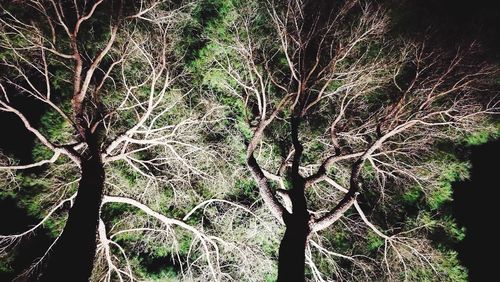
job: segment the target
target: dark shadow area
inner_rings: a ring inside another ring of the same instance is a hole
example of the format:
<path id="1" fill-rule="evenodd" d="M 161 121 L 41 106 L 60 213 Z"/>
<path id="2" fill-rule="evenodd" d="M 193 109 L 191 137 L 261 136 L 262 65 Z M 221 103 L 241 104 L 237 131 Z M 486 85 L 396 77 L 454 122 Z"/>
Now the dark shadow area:
<path id="1" fill-rule="evenodd" d="M 2 153 L 14 158 L 22 164 L 32 162 L 32 151 L 34 144 L 35 136 L 27 130 L 20 119 L 14 114 L 0 111 L 0 128 L 2 132 L 0 138 L 0 149 Z M 33 98 L 26 95 L 9 95 L 9 98 L 13 106 L 24 114 L 33 125 L 37 128 L 40 120 L 40 118 L 45 111 L 45 108 L 37 101 Z M 7 93 L 15 93 L 15 89 L 13 89 Z"/>
<path id="2" fill-rule="evenodd" d="M 498 200 L 500 196 L 500 186 L 498 182 L 498 178 L 499 169 L 498 160 L 500 156 L 500 140 L 480 146 L 472 147 L 470 159 L 472 166 L 471 176 L 470 180 L 462 182 L 454 183 L 453 188 L 454 191 L 452 208 L 453 214 L 460 226 L 466 227 L 466 236 L 464 240 L 458 244 L 459 257 L 462 262 L 469 270 L 469 277 L 470 281 L 491 281 L 492 278 L 497 276 L 496 262 L 490 254 L 495 254 L 494 250 L 498 236 L 496 230 L 498 221 L 497 214 Z"/>
<path id="3" fill-rule="evenodd" d="M 25 236 L 13 250 L 13 256 L 0 258 L 0 281 L 11 281 L 30 267 L 35 260 L 43 255 L 53 240 L 47 233 L 44 228 L 40 228 L 29 236 Z M 21 120 L 14 113 L 0 112 L 0 128 L 3 132 L 0 136 L 0 151 L 4 154 L 14 159 L 21 164 L 32 163 L 32 151 L 35 143 L 35 136 L 25 128 Z M 13 234 L 17 234 L 38 223 L 40 219 L 29 215 L 29 213 L 25 208 L 18 206 L 18 201 L 10 196 L 0 195 L 0 214 L 4 220 L 0 226 L 0 235 Z M 15 95 L 18 91 L 11 87 L 6 87 L 9 94 L 10 102 L 25 115 L 32 124 L 37 128 L 45 109 L 38 101 L 33 98 L 25 95 Z"/>
<path id="4" fill-rule="evenodd" d="M 459 46 L 465 46 L 473 42 L 478 43 L 483 53 L 477 58 L 478 62 L 485 59 L 491 62 L 500 62 L 500 1 L 494 0 L 382 0 L 385 5 L 391 10 L 391 16 L 393 25 L 391 29 L 393 36 L 402 36 L 408 38 L 426 39 L 431 45 L 452 51 Z M 471 180 L 453 184 L 453 195 L 452 212 L 459 225 L 465 227 L 467 231 L 465 239 L 454 247 L 459 253 L 459 257 L 463 265 L 469 269 L 469 281 L 491 281 L 497 276 L 494 261 L 489 254 L 496 254 L 493 249 L 496 244 L 495 222 L 498 222 L 496 209 L 500 193 L 497 176 L 500 172 L 498 162 L 500 155 L 500 140 L 477 146 L 463 149 L 471 151 L 468 159 L 472 162 Z"/>
<path id="5" fill-rule="evenodd" d="M 42 227 L 30 236 L 25 237 L 16 247 L 14 251 L 14 255 L 7 261 L 0 261 L 0 281 L 11 281 L 26 270 L 35 260 L 43 255 L 53 240 L 45 231 Z M 16 205 L 16 200 L 10 197 L 0 199 L 0 213 L 5 220 L 2 221 L 0 230 L 0 234 L 16 234 L 25 231 L 28 226 L 32 226 L 40 221 L 40 219 L 30 216 L 26 210 Z M 19 281 L 24 281 L 23 279 L 19 279 Z M 2 258 L 3 260 L 8 258 Z"/>
<path id="6" fill-rule="evenodd" d="M 410 38 L 415 37 L 425 37 L 432 42 L 439 45 L 444 48 L 451 48 L 465 42 L 476 42 L 482 47 L 489 59 L 500 60 L 500 1 L 494 0 L 475 0 L 475 1 L 463 0 L 384 0 L 385 5 L 391 10 L 391 17 L 394 24 L 392 31 L 398 35 L 404 35 Z"/>

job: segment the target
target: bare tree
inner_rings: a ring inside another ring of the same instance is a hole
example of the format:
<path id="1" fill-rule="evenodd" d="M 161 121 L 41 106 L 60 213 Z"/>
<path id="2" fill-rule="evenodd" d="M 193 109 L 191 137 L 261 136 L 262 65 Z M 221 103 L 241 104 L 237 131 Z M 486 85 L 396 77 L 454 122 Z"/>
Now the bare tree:
<path id="1" fill-rule="evenodd" d="M 387 192 L 386 187 L 401 189 L 416 185 L 426 194 L 436 188 L 433 182 L 441 171 L 427 161 L 435 152 L 435 142 L 457 139 L 461 135 L 482 129 L 488 116 L 499 113 L 498 99 L 487 90 L 489 80 L 496 71 L 494 67 L 475 61 L 476 43 L 451 52 L 418 42 L 403 42 L 399 39 L 389 39 L 386 32 L 390 20 L 385 11 L 373 4 L 357 1 L 285 1 L 285 3 L 267 2 L 262 17 L 262 7 L 253 2 L 239 9 L 238 15 L 233 14 L 229 26 L 234 38 L 224 39 L 212 38 L 213 42 L 222 47 L 214 62 L 218 70 L 226 73 L 226 80 L 217 84 L 227 91 L 241 98 L 247 108 L 247 119 L 252 133 L 247 145 L 247 166 L 257 184 L 263 202 L 276 219 L 287 227 L 279 249 L 279 281 L 304 281 L 304 264 L 310 268 L 311 277 L 319 282 L 327 279 L 314 262 L 314 253 L 327 258 L 337 258 L 353 261 L 368 278 L 371 268 L 354 256 L 339 254 L 322 245 L 321 233 L 343 218 L 353 206 L 361 219 L 345 223 L 353 229 L 367 227 L 384 241 L 382 266 L 390 279 L 401 279 L 393 273 L 404 273 L 405 280 L 412 265 L 426 265 L 435 271 L 427 241 L 414 234 L 424 226 L 389 235 L 372 223 L 362 209 L 359 198 L 368 189 L 378 189 L 383 197 Z M 281 159 L 269 153 L 268 148 L 276 148 L 285 137 L 289 142 L 282 148 Z M 362 180 L 369 167 L 375 176 L 376 186 Z M 318 144 L 324 149 L 318 154 L 313 147 Z M 339 270 L 337 278 L 344 279 Z M 322 196 L 310 198 L 320 192 Z"/>
<path id="2" fill-rule="evenodd" d="M 0 110 L 17 116 L 42 145 L 53 154 L 50 158 L 27 164 L 18 164 L 4 157 L 0 169 L 11 177 L 15 171 L 50 166 L 52 175 L 58 173 L 74 179 L 64 179 L 50 191 L 45 202 L 53 204 L 40 223 L 20 234 L 0 236 L 2 254 L 24 237 L 29 235 L 69 205 L 70 210 L 63 230 L 44 255 L 27 271 L 27 275 L 39 265 L 46 263 L 41 279 L 45 281 L 73 280 L 88 281 L 96 264 L 93 276 L 97 279 L 114 280 L 136 280 L 124 249 L 113 239 L 120 234 L 135 232 L 146 234 L 160 234 L 164 241 L 170 241 L 175 250 L 179 248 L 176 238 L 187 232 L 193 238 L 190 249 L 195 261 L 188 264 L 187 273 L 205 264 L 211 278 L 219 279 L 217 238 L 205 235 L 202 229 L 189 225 L 182 219 L 170 218 L 156 211 L 162 209 L 161 194 L 165 187 L 175 190 L 190 186 L 194 179 L 211 179 L 203 169 L 211 165 L 211 148 L 202 145 L 202 131 L 207 131 L 218 118 L 218 108 L 207 99 L 196 103 L 189 101 L 190 90 L 180 83 L 187 77 L 181 63 L 183 56 L 175 53 L 175 45 L 179 36 L 179 26 L 186 18 L 189 5 L 172 3 L 168 1 L 68 1 L 40 0 L 6 4 L 0 17 L 0 50 L 3 54 L 0 64 L 5 71 L 0 78 Z M 15 95 L 27 95 L 60 116 L 66 131 L 54 140 L 31 122 L 29 116 L 17 109 L 11 101 Z M 127 205 L 146 214 L 149 219 L 131 215 L 109 231 L 100 211 L 111 202 Z M 124 185 L 120 171 L 128 170 L 139 180 L 135 185 Z"/>

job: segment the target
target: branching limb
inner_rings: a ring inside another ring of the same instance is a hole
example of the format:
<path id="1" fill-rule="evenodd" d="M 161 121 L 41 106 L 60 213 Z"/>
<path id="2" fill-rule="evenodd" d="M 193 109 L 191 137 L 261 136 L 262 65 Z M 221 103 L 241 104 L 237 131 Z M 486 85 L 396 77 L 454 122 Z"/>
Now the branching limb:
<path id="1" fill-rule="evenodd" d="M 105 276 L 106 281 L 112 281 L 112 277 L 113 271 L 118 278 L 120 282 L 124 281 L 122 274 L 126 275 L 131 281 L 135 280 L 131 271 L 130 263 L 122 248 L 112 240 L 108 239 L 106 229 L 104 222 L 100 218 L 99 223 L 98 232 L 99 240 L 99 244 L 97 248 L 97 253 L 102 252 L 105 257 L 108 266 L 108 270 Z M 117 246 L 122 253 L 125 259 L 126 263 L 128 272 L 122 271 L 124 270 L 119 269 L 113 261 L 113 256 L 111 252 L 111 244 Z"/>
<path id="2" fill-rule="evenodd" d="M 214 242 L 214 238 L 206 235 L 202 232 L 195 228 L 189 225 L 183 221 L 169 218 L 153 210 L 147 206 L 137 201 L 130 198 L 123 197 L 111 196 L 106 195 L 103 198 L 102 204 L 104 205 L 107 203 L 122 203 L 126 204 L 131 205 L 139 209 L 148 215 L 158 220 L 162 223 L 167 226 L 177 226 L 190 232 L 199 240 L 201 244 L 205 254 L 205 258 L 211 273 L 214 279 L 218 280 L 220 270 L 219 261 L 219 253 L 217 244 Z M 215 253 L 215 258 L 214 260 L 211 258 L 212 248 Z M 193 242 L 191 246 L 193 248 Z"/>

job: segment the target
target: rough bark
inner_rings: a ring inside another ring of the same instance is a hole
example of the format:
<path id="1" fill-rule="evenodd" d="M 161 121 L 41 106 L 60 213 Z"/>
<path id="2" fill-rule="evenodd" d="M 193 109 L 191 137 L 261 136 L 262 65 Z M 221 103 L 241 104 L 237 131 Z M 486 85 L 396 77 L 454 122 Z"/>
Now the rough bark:
<path id="1" fill-rule="evenodd" d="M 62 233 L 51 252 L 47 266 L 40 281 L 88 281 L 92 272 L 95 253 L 96 251 L 96 234 L 98 226 L 98 220 L 103 193 L 104 177 L 105 177 L 103 165 L 96 140 L 88 140 L 89 148 L 89 153 L 86 157 L 82 157 L 81 168 L 82 173 L 78 189 L 78 193 L 69 214 L 66 224 Z"/>

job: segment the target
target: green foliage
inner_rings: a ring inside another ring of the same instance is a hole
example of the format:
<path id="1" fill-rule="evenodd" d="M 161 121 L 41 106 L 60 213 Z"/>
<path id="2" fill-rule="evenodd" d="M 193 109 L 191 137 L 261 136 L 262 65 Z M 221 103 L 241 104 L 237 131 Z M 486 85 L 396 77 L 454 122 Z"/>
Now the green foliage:
<path id="1" fill-rule="evenodd" d="M 33 189 L 29 192 L 0 191 L 0 201 L 8 198 L 12 198 L 16 200 L 16 204 L 18 209 L 26 213 L 26 216 L 36 218 L 34 219 L 42 220 L 47 213 L 47 204 L 43 197 L 38 196 L 38 193 L 42 193 L 41 190 L 45 188 L 47 184 L 47 181 L 43 179 L 34 178 L 27 176 L 22 179 L 23 189 Z M 63 229 L 66 218 L 64 213 L 60 214 L 57 214 L 46 220 L 43 226 L 43 232 L 52 238 L 56 238 Z"/>
<path id="2" fill-rule="evenodd" d="M 165 267 L 164 269 L 163 267 L 159 273 L 152 273 L 154 274 L 148 273 L 148 276 L 147 274 L 148 279 L 152 279 L 149 281 L 159 281 L 166 282 L 170 281 L 175 282 L 173 281 L 178 281 L 178 275 L 174 268 L 172 267 Z"/>
<path id="3" fill-rule="evenodd" d="M 49 206 L 46 200 L 43 196 L 55 185 L 50 179 L 42 178 L 35 174 L 30 175 L 18 175 L 19 182 L 21 189 L 16 195 L 18 206 L 22 209 L 26 210 L 27 215 L 41 219 L 46 215 Z M 48 233 L 52 238 L 56 238 L 60 233 L 64 226 L 65 216 L 53 216 L 44 223 L 44 226 Z"/>
<path id="4" fill-rule="evenodd" d="M 467 271 L 460 263 L 457 257 L 457 253 L 454 251 L 442 251 L 442 254 L 437 262 L 436 269 L 438 273 L 429 268 L 417 268 L 411 269 L 408 274 L 408 281 L 424 281 L 429 282 L 436 281 L 436 274 L 440 275 L 441 279 L 440 281 L 461 282 L 468 281 L 468 276 Z M 403 274 L 400 278 L 404 279 Z"/>
<path id="5" fill-rule="evenodd" d="M 452 192 L 452 188 L 451 183 L 450 183 L 445 182 L 440 185 L 434 190 L 432 192 L 428 198 L 427 201 L 431 209 L 435 210 L 442 206 L 445 202 L 447 202 L 451 200 Z"/>
<path id="6" fill-rule="evenodd" d="M 452 216 L 450 215 L 446 215 L 441 218 L 441 226 L 446 233 L 448 238 L 456 242 L 462 241 L 465 237 L 466 233 L 465 232 L 465 228 L 463 227 L 459 227 Z"/>
<path id="7" fill-rule="evenodd" d="M 119 218 L 120 215 L 127 213 L 131 213 L 136 211 L 137 209 L 126 204 L 120 203 L 106 203 L 108 204 L 104 205 L 101 214 L 102 217 L 108 219 Z M 133 233 L 127 232 L 123 234 L 131 234 Z"/>
<path id="8" fill-rule="evenodd" d="M 415 221 L 411 220 L 407 221 L 408 227 L 409 229 L 421 226 L 427 231 L 433 234 L 437 235 L 441 234 L 442 241 L 437 240 L 436 239 L 437 243 L 444 243 L 441 245 L 451 246 L 455 243 L 462 241 L 465 237 L 465 227 L 459 227 L 454 218 L 450 215 L 439 216 L 433 215 L 429 212 L 421 212 L 418 217 Z"/>
<path id="9" fill-rule="evenodd" d="M 220 37 L 230 37 L 226 30 L 225 25 L 221 24 L 227 18 L 232 6 L 232 0 L 203 0 L 196 3 L 191 15 L 192 21 L 187 24 L 184 28 L 183 33 L 185 37 L 179 46 L 179 50 L 185 50 L 185 57 L 187 64 L 196 69 L 204 64 L 210 56 L 210 52 L 207 51 L 218 47 L 214 44 L 210 44 L 206 37 L 208 33 L 212 34 L 216 34 Z"/>
<path id="10" fill-rule="evenodd" d="M 487 127 L 484 129 L 480 131 L 474 132 L 469 135 L 465 137 L 465 143 L 468 145 L 475 146 L 487 143 L 489 141 L 494 140 L 500 137 L 500 123 L 498 122 L 493 126 Z"/>
<path id="11" fill-rule="evenodd" d="M 384 239 L 382 238 L 378 235 L 371 231 L 370 231 L 367 236 L 367 246 L 370 252 L 371 251 L 375 251 L 377 250 L 384 245 Z"/>
<path id="12" fill-rule="evenodd" d="M 51 80 L 51 88 L 59 92 L 63 92 L 68 89 L 68 85 L 67 83 L 71 78 L 68 73 L 68 72 L 62 69 L 57 69 L 53 71 L 53 76 Z"/>
<path id="13" fill-rule="evenodd" d="M 169 282 L 179 281 L 178 272 L 173 266 L 167 265 L 162 264 L 158 265 L 158 261 L 164 260 L 165 261 L 169 261 L 169 257 L 156 258 L 153 260 L 148 257 L 149 254 L 144 254 L 141 256 L 136 256 L 131 259 L 131 263 L 139 276 L 140 277 L 148 281 Z"/>
<path id="14" fill-rule="evenodd" d="M 222 105 L 226 106 L 224 113 L 227 118 L 224 122 L 224 125 L 229 126 L 234 126 L 242 134 L 244 139 L 249 140 L 252 135 L 252 131 L 248 124 L 246 114 L 246 108 L 242 100 L 238 97 L 222 94 L 218 96 L 219 101 Z"/>
<path id="15" fill-rule="evenodd" d="M 137 180 L 141 177 L 139 173 L 128 165 L 123 161 L 119 162 L 118 161 L 114 167 L 119 172 L 120 176 L 124 178 L 129 186 L 134 186 L 137 184 Z"/>
<path id="16" fill-rule="evenodd" d="M 417 186 L 413 186 L 407 190 L 402 196 L 402 198 L 406 203 L 410 204 L 414 204 L 421 198 L 422 194 L 421 188 Z"/>
<path id="17" fill-rule="evenodd" d="M 325 149 L 325 144 L 317 140 L 313 140 L 315 141 L 310 142 L 304 151 L 306 152 L 304 157 L 304 161 L 307 162 L 314 162 L 321 154 Z"/>
<path id="18" fill-rule="evenodd" d="M 444 167 L 442 172 L 438 179 L 438 184 L 428 197 L 427 201 L 431 209 L 436 210 L 446 202 L 450 201 L 453 193 L 452 188 L 452 182 L 459 181 L 467 179 L 469 175 L 470 164 L 465 162 L 456 162 L 445 163 L 446 167 Z"/>
<path id="19" fill-rule="evenodd" d="M 272 238 L 261 236 L 260 240 L 259 241 L 259 245 L 262 250 L 266 255 L 271 257 L 275 257 L 278 251 L 279 247 L 279 246 L 275 240 L 272 240 Z"/>
<path id="20" fill-rule="evenodd" d="M 266 274 L 264 278 L 264 281 L 267 282 L 273 282 L 277 281 L 278 274 L 277 271 L 274 271 L 274 272 Z M 274 269 L 277 269 L 277 266 L 275 266 Z"/>
<path id="21" fill-rule="evenodd" d="M 35 143 L 31 153 L 34 160 L 45 160 L 49 159 L 53 156 L 53 152 L 43 144 L 41 144 L 41 142 L 37 140 L 35 140 Z"/>
<path id="22" fill-rule="evenodd" d="M 375 170 L 371 162 L 366 162 L 363 164 L 362 171 L 365 178 L 365 180 L 373 180 L 375 177 Z"/>
<path id="23" fill-rule="evenodd" d="M 437 226 L 438 222 L 438 220 L 429 212 L 421 212 L 415 220 L 415 224 L 414 225 L 410 225 L 410 227 L 417 226 L 425 226 L 426 230 L 432 230 Z"/>
<path id="24" fill-rule="evenodd" d="M 63 118 L 59 113 L 54 110 L 50 110 L 45 112 L 42 116 L 40 120 L 40 130 L 45 136 L 51 140 L 56 143 L 62 144 L 67 143 L 72 139 L 73 128 L 69 122 L 63 119 Z"/>
<path id="25" fill-rule="evenodd" d="M 11 265 L 13 258 L 11 257 L 7 257 L 6 259 L 2 258 L 2 261 L 0 261 L 0 273 L 9 273 L 13 271 L 13 269 Z"/>
<path id="26" fill-rule="evenodd" d="M 25 176 L 21 176 L 21 187 L 29 190 L 20 198 L 20 202 L 22 206 L 26 208 L 30 216 L 39 216 L 43 209 L 43 202 L 37 195 L 41 193 L 50 187 L 51 187 L 52 182 L 44 178 L 40 178 L 35 175 L 29 175 Z"/>
<path id="27" fill-rule="evenodd" d="M 466 282 L 464 281 L 469 281 L 468 277 L 468 273 L 466 268 L 460 264 L 458 257 L 458 253 L 455 251 L 444 251 L 444 257 L 440 265 L 441 271 L 445 273 L 445 277 L 449 277 L 449 281 L 457 282 L 461 281 Z"/>
<path id="28" fill-rule="evenodd" d="M 244 178 L 240 179 L 237 179 L 235 183 L 235 194 L 239 197 L 241 197 L 249 201 L 252 201 L 252 199 L 257 199 L 258 197 L 258 189 L 255 182 L 252 178 Z"/>
<path id="29" fill-rule="evenodd" d="M 340 228 L 335 228 L 332 232 L 328 234 L 328 237 L 329 243 L 337 252 L 341 253 L 345 253 L 349 251 L 352 248 L 350 234 L 347 233 L 349 232 Z"/>

